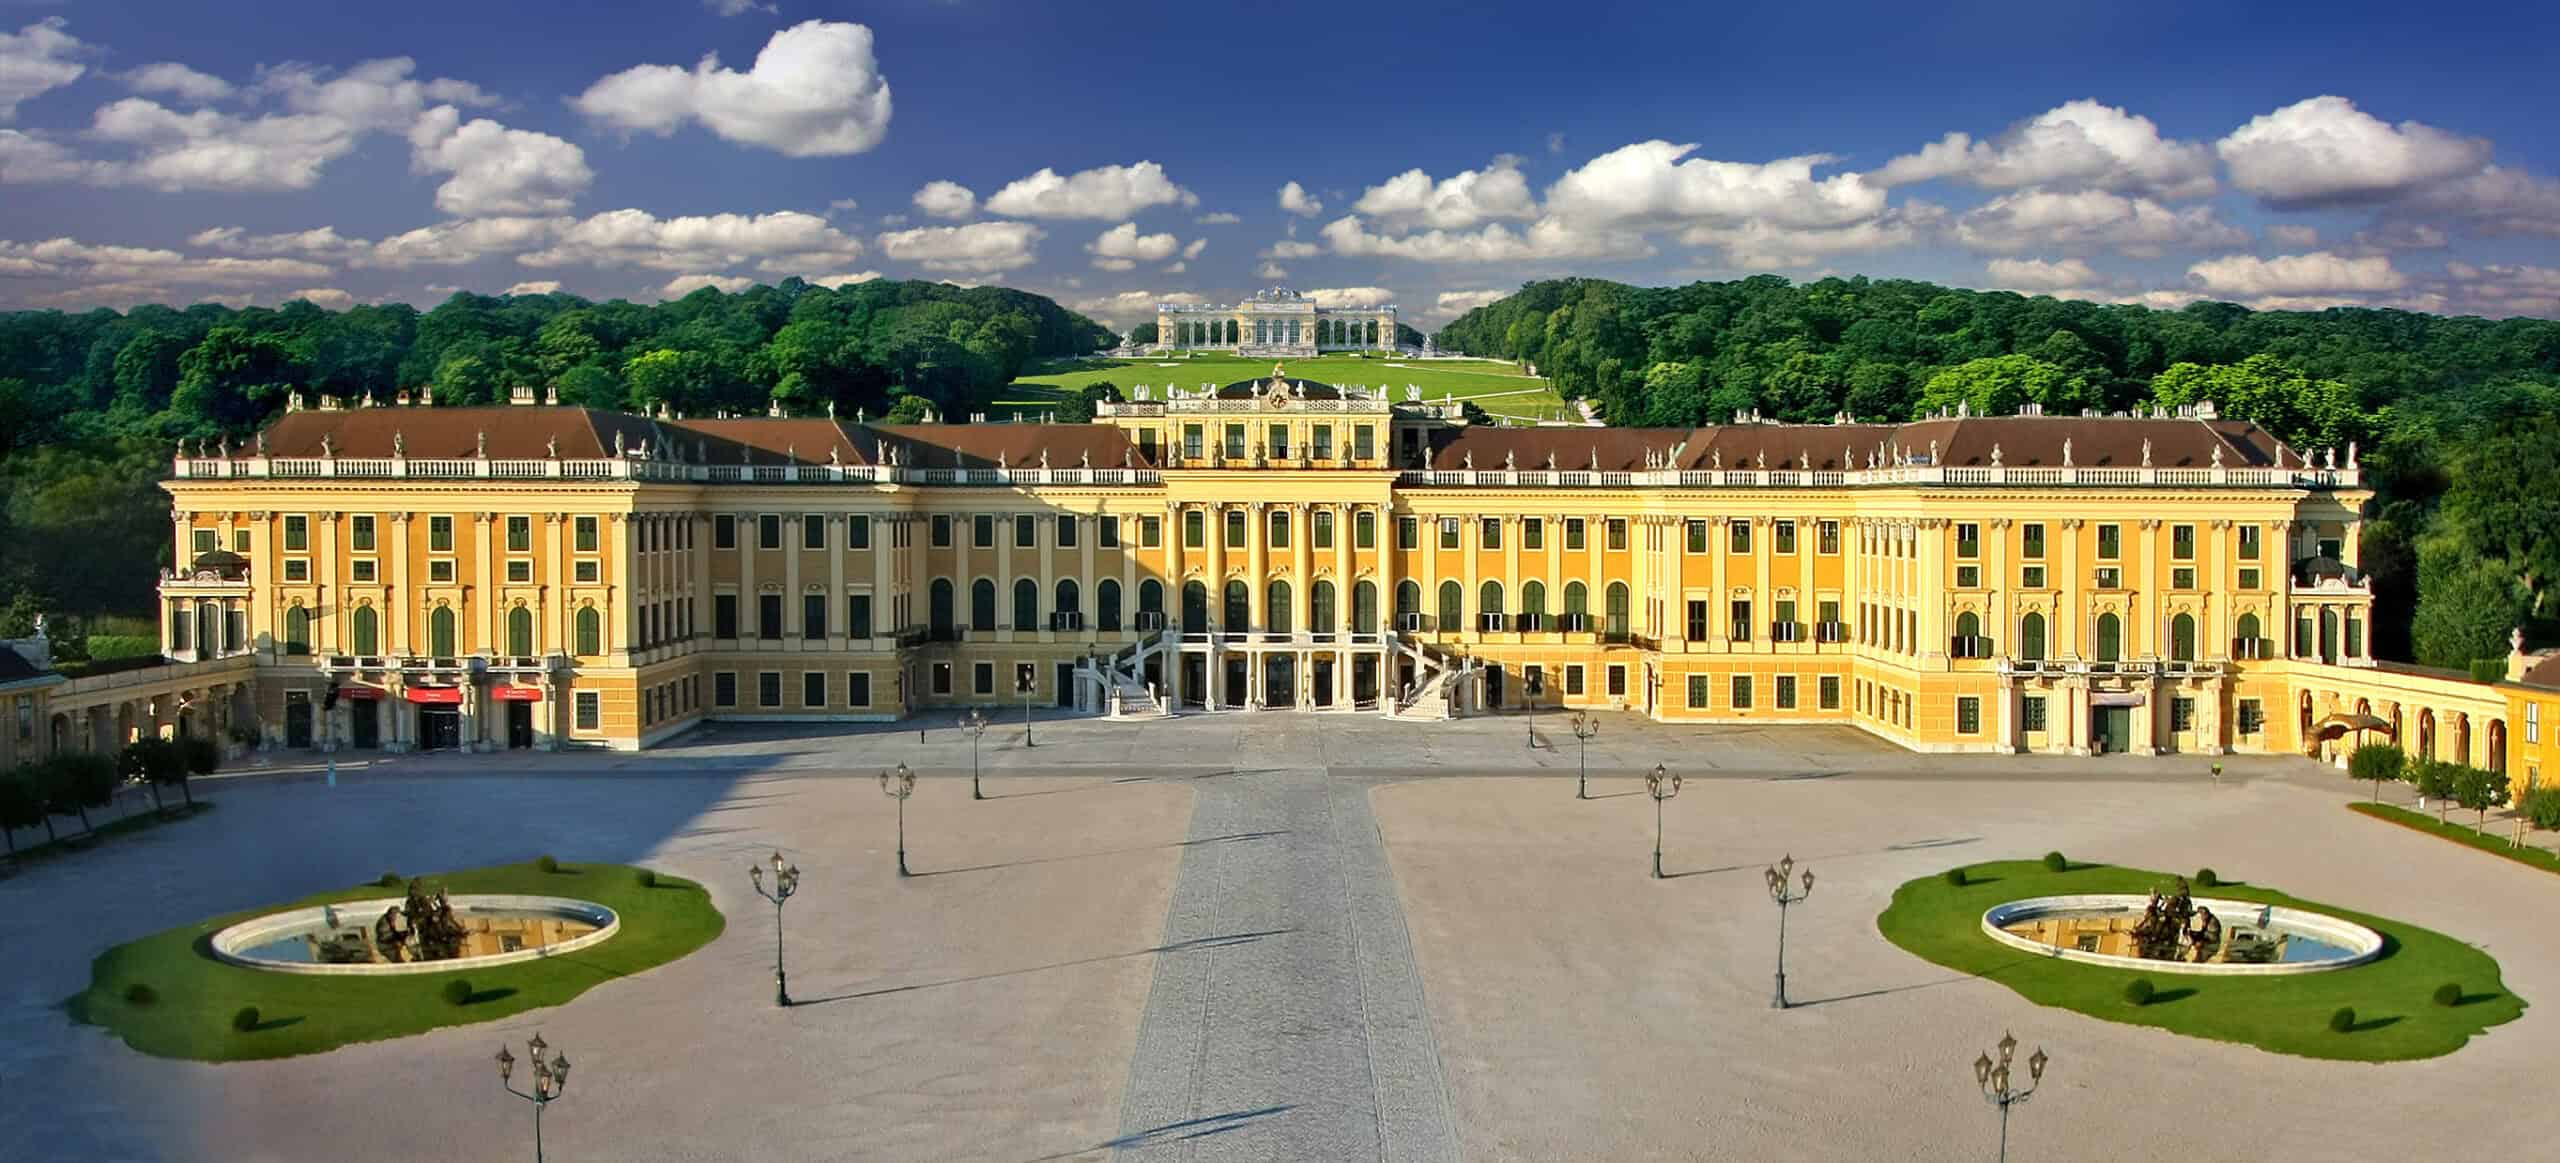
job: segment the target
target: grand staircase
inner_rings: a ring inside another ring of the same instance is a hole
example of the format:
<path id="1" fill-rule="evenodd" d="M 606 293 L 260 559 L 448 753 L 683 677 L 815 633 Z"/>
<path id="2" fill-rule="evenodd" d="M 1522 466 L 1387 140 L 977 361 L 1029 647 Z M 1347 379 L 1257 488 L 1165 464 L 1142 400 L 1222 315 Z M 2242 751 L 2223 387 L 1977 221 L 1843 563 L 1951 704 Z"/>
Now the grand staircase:
<path id="1" fill-rule="evenodd" d="M 1099 690 L 1099 704 L 1088 709 L 1111 719 L 1140 719 L 1170 717 L 1172 700 L 1145 682 L 1146 663 L 1157 656 L 1167 660 L 1163 669 L 1169 673 L 1177 653 L 1178 639 L 1170 627 L 1144 637 L 1113 653 L 1092 655 L 1079 662 L 1077 672 L 1080 688 Z"/>
<path id="2" fill-rule="evenodd" d="M 1409 693 L 1398 692 L 1386 702 L 1387 717 L 1409 721 L 1444 721 L 1474 707 L 1481 678 L 1480 664 L 1471 658 L 1452 657 L 1427 644 L 1390 633 L 1386 640 L 1391 648 L 1389 674 L 1394 673 L 1393 659 L 1400 657 L 1413 660 L 1416 679 Z"/>

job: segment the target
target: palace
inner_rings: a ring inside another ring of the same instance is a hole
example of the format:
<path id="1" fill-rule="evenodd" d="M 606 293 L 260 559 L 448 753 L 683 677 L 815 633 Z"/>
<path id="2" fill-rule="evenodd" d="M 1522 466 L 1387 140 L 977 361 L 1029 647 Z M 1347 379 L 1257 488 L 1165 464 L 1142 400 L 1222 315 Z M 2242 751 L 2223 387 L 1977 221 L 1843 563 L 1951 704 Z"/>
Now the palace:
<path id="1" fill-rule="evenodd" d="M 206 707 L 280 745 L 370 748 L 645 747 L 709 720 L 887 721 L 934 708 L 1040 704 L 1119 718 L 1286 708 L 1438 719 L 1521 707 L 1614 708 L 1678 723 L 1842 723 L 1918 751 L 1987 753 L 2338 752 L 2375 732 L 2419 754 L 2535 773 L 2560 758 L 2560 658 L 2516 655 L 2500 683 L 2371 660 L 2372 591 L 2356 565 L 2364 490 L 2354 451 L 2310 453 L 2204 407 L 2131 416 L 1940 416 L 1908 423 L 1736 424 L 1676 429 L 1469 426 L 1454 405 L 1294 378 L 1271 377 L 1191 390 L 1141 388 L 1088 424 L 885 425 L 811 417 L 688 419 L 542 405 L 524 388 L 510 407 L 292 407 L 245 447 L 183 449 L 168 483 L 180 568 L 162 582 L 168 668 L 55 685 L 22 675 L 18 738 L 89 748 L 184 725 Z"/>
<path id="2" fill-rule="evenodd" d="M 1202 306 L 1168 303 L 1157 306 L 1157 347 L 1167 351 L 1206 350 L 1281 357 L 1313 356 L 1325 351 L 1396 350 L 1397 308 L 1393 305 L 1325 308 L 1285 287 L 1258 291 L 1251 300 L 1230 306 Z"/>

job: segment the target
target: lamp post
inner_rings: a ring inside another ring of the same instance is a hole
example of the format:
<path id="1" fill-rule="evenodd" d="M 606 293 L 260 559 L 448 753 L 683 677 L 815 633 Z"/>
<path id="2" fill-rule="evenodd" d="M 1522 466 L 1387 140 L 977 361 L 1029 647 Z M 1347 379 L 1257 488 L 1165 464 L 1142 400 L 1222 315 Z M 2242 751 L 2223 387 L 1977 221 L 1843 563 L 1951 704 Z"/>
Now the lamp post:
<path id="1" fill-rule="evenodd" d="M 1682 778 L 1679 774 L 1669 771 L 1665 765 L 1658 763 L 1646 777 L 1647 789 L 1657 806 L 1657 834 L 1653 857 L 1653 878 L 1660 879 L 1664 877 L 1662 862 L 1662 805 L 1664 801 L 1675 796 L 1680 790 Z"/>
<path id="2" fill-rule="evenodd" d="M 1587 744 L 1599 734 L 1599 723 L 1582 711 L 1576 711 L 1569 722 L 1571 732 L 1577 739 L 1579 746 L 1579 769 L 1577 799 L 1588 799 L 1587 780 L 1588 776 L 1587 757 Z"/>
<path id="3" fill-rule="evenodd" d="M 783 906 L 796 892 L 800 874 L 795 865 L 787 865 L 777 850 L 770 859 L 773 883 L 769 891 L 764 881 L 764 866 L 751 864 L 749 870 L 750 877 L 757 893 L 773 904 L 776 917 L 775 954 L 776 1004 L 785 1008 L 792 1004 L 787 992 L 787 978 L 784 959 L 783 922 Z"/>
<path id="4" fill-rule="evenodd" d="M 1027 748 L 1033 747 L 1032 698 L 1035 681 L 1034 663 L 1018 663 L 1017 668 L 1017 689 L 1023 698 L 1025 732 L 1023 745 Z"/>
<path id="5" fill-rule="evenodd" d="M 980 784 L 980 751 L 979 744 L 990 723 L 980 710 L 973 707 L 959 724 L 972 738 L 972 800 L 984 800 Z M 1028 723 L 1026 719 L 1026 734 L 1028 730 Z"/>
<path id="6" fill-rule="evenodd" d="M 915 773 L 907 764 L 900 762 L 893 771 L 882 771 L 879 776 L 882 792 L 897 801 L 897 872 L 902 878 L 911 875 L 907 866 L 903 832 L 903 804 L 913 791 L 916 779 Z"/>
<path id="7" fill-rule="evenodd" d="M 515 1058 L 503 1044 L 495 1059 L 503 1088 L 509 1093 L 534 1104 L 536 1158 L 538 1163 L 543 1159 L 542 1116 L 545 1108 L 562 1095 L 571 1063 L 562 1052 L 547 1062 L 544 1058 L 548 1045 L 538 1033 L 528 1043 L 528 1055 L 534 1072 L 530 1092 L 513 1088 L 510 1080 Z"/>
<path id="8" fill-rule="evenodd" d="M 2030 1082 L 2023 1090 L 2012 1085 L 2011 1067 L 2017 1041 L 2014 1036 L 2005 1032 L 1997 1047 L 1997 1062 L 1986 1052 L 1973 1063 L 1975 1076 L 1985 1098 L 1999 1110 L 2001 1121 L 1999 1159 L 2005 1163 L 2009 1111 L 2011 1107 L 2026 1102 L 2038 1087 L 2050 1058 L 2039 1047 L 2028 1060 Z"/>
<path id="9" fill-rule="evenodd" d="M 1786 993 L 1785 954 L 1786 919 L 1788 907 L 1809 897 L 1814 885 L 1814 875 L 1808 867 L 1802 874 L 1800 891 L 1792 890 L 1789 882 L 1794 864 L 1791 854 L 1782 858 L 1781 862 L 1765 870 L 1764 879 L 1773 900 L 1779 908 L 1777 959 L 1773 1008 L 1790 1008 Z"/>
<path id="10" fill-rule="evenodd" d="M 1529 749 L 1534 750 L 1538 747 L 1535 725 L 1535 703 L 1537 698 L 1543 691 L 1543 671 L 1539 669 L 1532 669 L 1527 672 L 1523 685 L 1523 691 L 1526 702 L 1528 735 L 1527 742 Z"/>

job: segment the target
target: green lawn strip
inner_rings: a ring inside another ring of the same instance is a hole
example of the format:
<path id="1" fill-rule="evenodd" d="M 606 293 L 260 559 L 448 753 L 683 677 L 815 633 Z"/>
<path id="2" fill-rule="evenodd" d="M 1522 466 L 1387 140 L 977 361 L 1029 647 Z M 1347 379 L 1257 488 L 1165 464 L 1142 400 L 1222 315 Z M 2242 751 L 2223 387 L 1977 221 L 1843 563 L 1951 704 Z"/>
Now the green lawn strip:
<path id="1" fill-rule="evenodd" d="M 1405 384 L 1421 386 L 1426 400 L 1465 399 L 1487 394 L 1541 388 L 1542 395 L 1513 397 L 1518 401 L 1556 406 L 1562 403 L 1544 379 L 1527 376 L 1511 364 L 1488 361 L 1446 362 L 1336 356 L 1280 360 L 1207 356 L 1167 360 L 1137 359 L 1045 364 L 992 392 L 992 400 L 1037 402 L 1048 391 L 1078 388 L 1098 380 L 1109 380 L 1127 394 L 1140 382 L 1159 387 L 1170 384 L 1190 389 L 1202 383 L 1225 384 L 1267 375 L 1274 361 L 1284 363 L 1291 376 L 1340 385 L 1364 384 L 1388 389 L 1393 400 L 1401 401 Z"/>
<path id="2" fill-rule="evenodd" d="M 548 874 L 527 862 L 430 875 L 427 882 L 454 892 L 552 895 L 591 901 L 617 910 L 622 928 L 611 940 L 567 955 L 513 964 L 384 977 L 299 975 L 243 968 L 219 962 L 210 954 L 209 935 L 232 923 L 279 910 L 336 902 L 399 896 L 401 889 L 366 885 L 208 919 L 111 948 L 93 960 L 91 986 L 65 1003 L 73 1019 L 109 1028 L 136 1050 L 165 1057 L 215 1061 L 279 1058 L 324 1051 L 351 1043 L 401 1037 L 440 1027 L 478 1023 L 567 1002 L 597 984 L 640 972 L 691 953 L 718 936 L 726 923 L 698 884 L 660 872 L 653 887 L 642 887 L 637 868 L 612 864 L 564 865 Z M 466 978 L 473 990 L 469 1003 L 453 1006 L 442 994 L 447 981 Z M 257 1006 L 263 1021 L 245 1034 L 232 1029 L 233 1015 L 244 1006 Z M 148 985 L 158 998 L 140 1007 L 125 1000 L 133 983 Z"/>
<path id="3" fill-rule="evenodd" d="M 2009 861 L 1967 866 L 1968 884 L 1957 888 L 1938 874 L 1904 883 L 1876 924 L 1895 945 L 1944 967 L 1999 982 L 2032 1001 L 2096 1017 L 2313 1058 L 2367 1061 L 2419 1059 L 2451 1053 L 2473 1036 L 2519 1016 L 2526 1002 L 2505 990 L 2495 960 L 2458 940 L 2416 926 L 2229 882 L 2196 894 L 2314 910 L 2366 925 L 2386 937 L 2386 952 L 2374 961 L 2346 969 L 2279 977 L 2227 977 L 2113 969 L 2029 954 L 1990 940 L 1979 928 L 1983 912 L 2004 901 L 2049 895 L 2146 892 L 2170 882 L 2170 874 L 2100 865 L 2074 865 L 2068 872 L 2048 872 L 2039 861 Z M 2136 976 L 2149 979 L 2159 992 L 2149 1005 L 2137 1007 L 2123 1000 L 2124 986 Z M 2341 1006 L 2354 1008 L 2359 1023 L 2348 1034 L 2330 1032 L 2326 1021 Z M 2436 1006 L 2431 993 L 2448 981 L 2462 987 L 2461 1005 Z"/>
<path id="4" fill-rule="evenodd" d="M 2467 825 L 2439 821 L 2409 809 L 2367 802 L 2356 802 L 2348 805 L 2352 810 L 2361 814 L 2445 839 L 2497 856 L 2549 872 L 2560 873 L 2560 855 L 2541 848 L 2515 846 L 2503 839 L 2485 834 Z"/>
<path id="5" fill-rule="evenodd" d="M 183 800 L 172 798 L 163 809 L 139 811 L 124 817 L 95 824 L 90 832 L 62 832 L 50 841 L 22 847 L 16 853 L 17 861 L 27 863 L 58 858 L 88 850 L 118 837 L 150 830 L 166 824 L 180 822 L 211 811 L 215 805 L 211 800 L 198 799 L 191 812 Z"/>

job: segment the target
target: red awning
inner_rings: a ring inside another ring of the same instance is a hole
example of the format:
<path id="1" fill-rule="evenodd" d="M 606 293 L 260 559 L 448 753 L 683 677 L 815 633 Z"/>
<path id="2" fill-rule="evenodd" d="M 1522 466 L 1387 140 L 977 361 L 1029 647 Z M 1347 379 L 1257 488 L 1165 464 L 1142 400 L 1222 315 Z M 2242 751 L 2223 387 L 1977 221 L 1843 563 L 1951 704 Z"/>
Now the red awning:
<path id="1" fill-rule="evenodd" d="M 501 684 L 491 686 L 490 691 L 492 698 L 503 701 L 542 702 L 542 694 L 540 688 L 530 686 Z"/>
<path id="2" fill-rule="evenodd" d="M 407 686 L 404 690 L 404 697 L 412 703 L 425 704 L 459 705 L 464 701 L 461 689 L 456 687 Z"/>
<path id="3" fill-rule="evenodd" d="M 385 692 L 379 688 L 358 685 L 356 686 L 342 686 L 338 688 L 338 696 L 342 699 L 365 700 L 370 701 L 379 700 L 385 697 Z"/>

